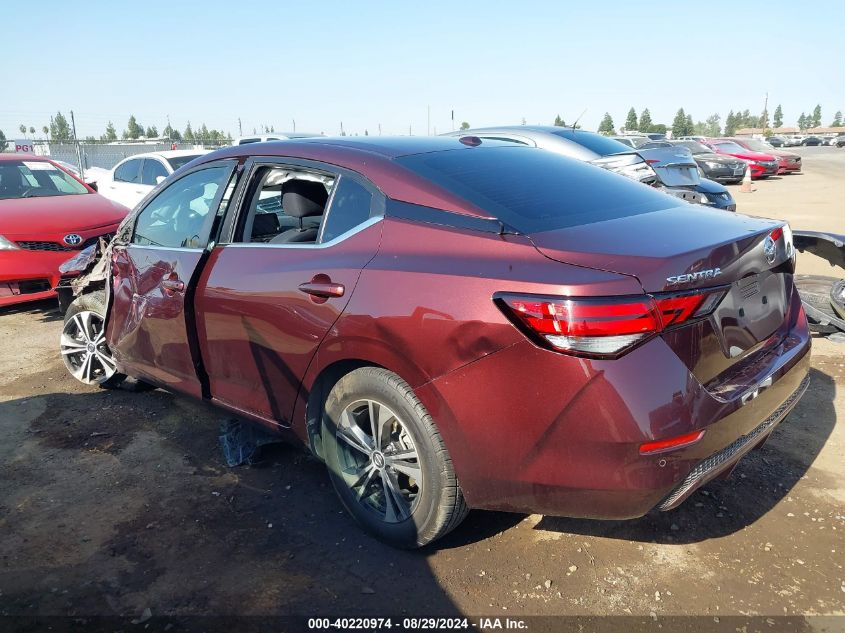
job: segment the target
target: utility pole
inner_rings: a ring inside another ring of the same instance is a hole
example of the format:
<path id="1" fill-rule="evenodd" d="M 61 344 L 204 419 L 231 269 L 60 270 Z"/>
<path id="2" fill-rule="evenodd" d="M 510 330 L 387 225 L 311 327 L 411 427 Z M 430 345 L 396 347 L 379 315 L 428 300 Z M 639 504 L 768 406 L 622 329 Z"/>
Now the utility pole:
<path id="1" fill-rule="evenodd" d="M 238 119 L 238 122 L 239 136 L 243 136 L 242 127 L 242 122 L 240 116 Z"/>
<path id="2" fill-rule="evenodd" d="M 379 122 L 378 127 L 378 131 L 380 137 L 382 134 L 381 124 Z"/>
<path id="3" fill-rule="evenodd" d="M 454 122 L 455 118 L 454 117 L 454 109 L 452 109 L 451 112 L 451 130 L 453 133 L 455 129 Z"/>
<path id="4" fill-rule="evenodd" d="M 768 96 L 768 92 L 766 92 L 765 96 L 763 113 L 765 117 L 763 124 L 763 134 L 765 138 L 765 132 L 768 126 L 768 115 L 767 108 Z"/>
<path id="5" fill-rule="evenodd" d="M 292 123 L 293 127 L 292 131 L 295 132 L 296 132 L 296 124 L 295 119 L 292 119 Z"/>
<path id="6" fill-rule="evenodd" d="M 83 169 L 81 152 L 79 143 L 77 139 L 77 134 L 76 132 L 74 114 L 72 110 L 70 111 L 72 126 L 73 138 L 76 148 L 77 157 L 80 174 L 81 179 L 84 181 L 84 169 Z"/>
<path id="7" fill-rule="evenodd" d="M 345 136 L 343 125 L 342 121 L 341 120 L 340 125 L 341 136 Z"/>

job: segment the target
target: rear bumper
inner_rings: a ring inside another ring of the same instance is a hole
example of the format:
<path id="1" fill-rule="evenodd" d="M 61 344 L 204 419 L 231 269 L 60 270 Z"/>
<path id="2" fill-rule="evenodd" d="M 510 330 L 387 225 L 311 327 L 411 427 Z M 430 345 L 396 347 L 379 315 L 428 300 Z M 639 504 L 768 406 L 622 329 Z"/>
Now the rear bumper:
<path id="1" fill-rule="evenodd" d="M 731 468 L 749 449 L 761 443 L 797 402 L 806 388 L 810 359 L 810 337 L 802 312 L 778 346 L 742 365 L 731 384 L 706 389 L 661 338 L 656 338 L 614 361 L 587 361 L 543 350 L 523 341 L 419 387 L 415 392 L 432 415 L 442 433 L 469 505 L 476 508 L 602 519 L 624 519 L 642 516 L 656 507 L 667 510 L 679 504 L 700 485 Z M 640 444 L 702 430 L 706 433 L 696 444 L 660 454 L 640 455 Z"/>

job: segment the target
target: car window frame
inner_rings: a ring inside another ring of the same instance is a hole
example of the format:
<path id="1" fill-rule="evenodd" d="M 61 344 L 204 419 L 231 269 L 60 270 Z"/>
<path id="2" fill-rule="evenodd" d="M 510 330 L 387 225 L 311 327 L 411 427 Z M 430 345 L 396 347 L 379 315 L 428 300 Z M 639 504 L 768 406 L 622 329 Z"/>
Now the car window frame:
<path id="1" fill-rule="evenodd" d="M 155 182 L 151 183 L 147 183 L 143 182 L 144 174 L 144 168 L 147 162 L 152 162 L 156 163 L 161 167 L 164 172 L 164 176 L 165 180 L 172 172 L 168 167 L 164 162 L 154 157 L 144 157 L 140 172 L 140 179 L 139 184 L 146 186 L 151 186 L 155 187 L 159 183 Z"/>
<path id="2" fill-rule="evenodd" d="M 166 181 L 160 189 L 156 189 L 134 209 L 121 225 L 114 239 L 114 243 L 119 246 L 175 251 L 200 251 L 214 245 L 215 241 L 212 237 L 211 233 L 220 211 L 220 206 L 232 179 L 239 176 L 238 161 L 234 159 L 223 159 L 200 164 L 181 174 L 172 181 Z M 229 171 L 223 182 L 219 187 L 210 205 L 208 214 L 202 226 L 200 238 L 201 245 L 190 247 L 177 247 L 139 244 L 132 242 L 138 220 L 145 209 L 156 200 L 166 191 L 180 182 L 184 178 L 197 172 L 221 166 L 229 167 Z"/>
<path id="3" fill-rule="evenodd" d="M 240 248 L 327 248 L 344 241 L 353 235 L 383 220 L 385 215 L 387 197 L 372 181 L 356 171 L 323 162 L 289 157 L 261 156 L 253 156 L 247 158 L 243 166 L 243 173 L 229 204 L 220 234 L 220 244 Z M 243 213 L 249 213 L 251 198 L 249 194 L 250 185 L 260 169 L 266 167 L 296 169 L 321 173 L 336 179 L 326 203 L 325 213 L 319 229 L 317 241 L 309 243 L 286 243 L 276 244 L 240 241 L 235 240 Z M 321 242 L 324 226 L 331 212 L 335 192 L 343 177 L 351 179 L 361 185 L 373 195 L 368 219 L 327 242 Z"/>
<path id="4" fill-rule="evenodd" d="M 140 184 L 141 172 L 143 167 L 144 157 L 133 156 L 127 158 L 114 168 L 113 177 L 114 182 L 133 185 Z M 138 161 L 138 167 L 135 173 L 135 179 L 130 181 L 119 179 L 117 177 L 118 170 L 132 162 L 133 161 Z"/>

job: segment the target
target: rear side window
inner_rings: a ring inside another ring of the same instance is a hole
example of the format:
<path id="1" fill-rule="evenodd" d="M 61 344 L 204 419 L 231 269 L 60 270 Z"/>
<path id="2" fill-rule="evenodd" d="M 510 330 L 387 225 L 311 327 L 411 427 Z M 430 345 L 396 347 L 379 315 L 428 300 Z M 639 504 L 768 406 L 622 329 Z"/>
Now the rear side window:
<path id="1" fill-rule="evenodd" d="M 521 232 L 532 233 L 632 216 L 678 206 L 677 200 L 652 188 L 595 166 L 540 149 L 513 147 L 498 147 L 437 152 L 400 157 L 397 161 L 420 175 L 454 193 Z"/>
<path id="2" fill-rule="evenodd" d="M 321 242 L 325 243 L 339 236 L 366 221 L 370 216 L 373 198 L 372 194 L 361 184 L 347 177 L 343 177 L 338 184 L 323 229 Z"/>
<path id="3" fill-rule="evenodd" d="M 133 159 L 124 163 L 115 170 L 114 179 L 116 181 L 131 183 L 140 183 L 140 170 L 142 162 L 142 159 Z"/>

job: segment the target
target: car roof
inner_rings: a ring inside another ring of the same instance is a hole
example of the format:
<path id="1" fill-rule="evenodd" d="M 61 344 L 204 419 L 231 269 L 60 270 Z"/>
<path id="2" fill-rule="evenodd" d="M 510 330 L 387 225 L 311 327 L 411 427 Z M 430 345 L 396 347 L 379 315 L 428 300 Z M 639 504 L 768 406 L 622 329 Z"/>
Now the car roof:
<path id="1" fill-rule="evenodd" d="M 51 160 L 51 157 L 26 153 L 4 152 L 0 154 L 0 160 L 15 160 L 38 161 L 47 161 Z"/>
<path id="2" fill-rule="evenodd" d="M 505 142 L 485 141 L 478 147 L 461 142 L 459 138 L 442 136 L 398 137 L 318 137 L 278 142 L 274 141 L 225 147 L 197 159 L 179 170 L 187 170 L 206 163 L 224 159 L 259 158 L 286 158 L 317 161 L 360 173 L 376 185 L 387 197 L 403 201 L 479 217 L 491 218 L 490 214 L 473 205 L 466 200 L 424 178 L 395 159 L 413 155 L 452 151 L 484 151 L 490 148 L 505 148 L 515 151 L 537 151 L 531 148 Z"/>

